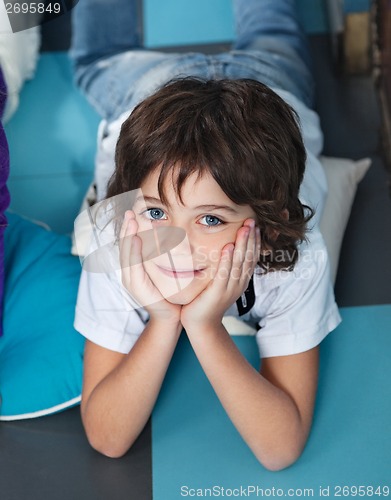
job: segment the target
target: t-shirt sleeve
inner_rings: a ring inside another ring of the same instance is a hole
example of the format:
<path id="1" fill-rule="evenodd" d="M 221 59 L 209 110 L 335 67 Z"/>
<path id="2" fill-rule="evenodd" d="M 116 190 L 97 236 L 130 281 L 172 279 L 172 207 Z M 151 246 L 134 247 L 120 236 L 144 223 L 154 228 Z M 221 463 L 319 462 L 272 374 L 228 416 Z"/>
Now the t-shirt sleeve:
<path id="1" fill-rule="evenodd" d="M 144 329 L 149 316 L 145 309 L 139 307 L 122 286 L 118 273 L 97 273 L 89 272 L 83 269 L 81 275 L 79 286 L 74 325 L 75 329 L 91 341 L 105 348 L 122 353 L 128 353 L 134 345 Z"/>
<path id="2" fill-rule="evenodd" d="M 256 339 L 259 349 L 261 358 L 296 354 L 311 349 L 317 345 L 340 323 L 341 319 L 335 300 L 330 278 L 330 273 L 327 252 L 320 234 L 317 230 L 311 237 L 311 244 L 302 244 L 299 250 L 299 259 L 293 271 L 281 271 L 263 276 L 269 283 L 265 285 L 270 287 L 267 303 L 259 322 L 259 329 L 256 334 Z M 258 308 L 262 308 L 266 304 L 258 304 Z"/>

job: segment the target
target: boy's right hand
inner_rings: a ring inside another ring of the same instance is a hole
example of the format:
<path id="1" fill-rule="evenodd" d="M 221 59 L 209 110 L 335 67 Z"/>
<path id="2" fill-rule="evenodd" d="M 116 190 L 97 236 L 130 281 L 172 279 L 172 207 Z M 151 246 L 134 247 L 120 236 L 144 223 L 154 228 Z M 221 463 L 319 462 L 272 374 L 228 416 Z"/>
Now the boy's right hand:
<path id="1" fill-rule="evenodd" d="M 138 225 L 133 211 L 129 210 L 125 214 L 120 233 L 119 247 L 122 283 L 131 295 L 149 314 L 151 319 L 161 322 L 177 323 L 179 326 L 182 306 L 169 303 L 162 295 L 151 280 L 144 267 L 142 257 L 142 239 L 137 235 Z"/>

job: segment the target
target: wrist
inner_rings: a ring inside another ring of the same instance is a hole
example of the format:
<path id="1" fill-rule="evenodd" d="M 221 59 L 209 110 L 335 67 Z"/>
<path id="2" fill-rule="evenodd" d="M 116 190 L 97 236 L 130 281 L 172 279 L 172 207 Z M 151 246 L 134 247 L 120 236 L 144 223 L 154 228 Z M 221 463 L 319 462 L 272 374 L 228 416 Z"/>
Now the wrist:
<path id="1" fill-rule="evenodd" d="M 187 306 L 183 306 L 181 313 L 180 320 L 183 326 L 187 330 L 200 330 L 211 327 L 215 328 L 222 325 L 222 321 L 223 315 L 214 311 L 214 315 L 210 312 L 207 314 L 196 314 Z"/>
<path id="2" fill-rule="evenodd" d="M 184 327 L 188 336 L 196 335 L 197 336 L 208 336 L 212 335 L 216 333 L 220 333 L 222 329 L 225 330 L 224 325 L 223 327 L 222 319 L 213 319 L 215 320 L 196 321 L 192 321 L 191 324 L 184 325 Z"/>
<path id="3" fill-rule="evenodd" d="M 180 309 L 171 309 L 169 310 L 161 308 L 145 308 L 149 315 L 149 319 L 155 323 L 160 323 L 168 325 L 177 325 L 181 323 Z"/>
<path id="4" fill-rule="evenodd" d="M 170 318 L 158 317 L 150 316 L 149 321 L 149 323 L 155 327 L 164 328 L 167 332 L 167 330 L 175 332 L 179 335 L 182 329 L 183 328 L 179 318 Z"/>

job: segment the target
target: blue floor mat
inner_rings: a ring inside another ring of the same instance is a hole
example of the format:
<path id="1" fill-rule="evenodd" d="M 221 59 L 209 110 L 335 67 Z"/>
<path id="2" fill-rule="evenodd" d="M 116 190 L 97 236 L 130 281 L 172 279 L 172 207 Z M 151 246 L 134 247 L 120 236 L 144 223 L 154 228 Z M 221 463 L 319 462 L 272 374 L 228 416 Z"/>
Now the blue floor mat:
<path id="1" fill-rule="evenodd" d="M 182 338 L 170 368 L 153 414 L 152 425 L 153 478 L 154 500 L 181 499 L 181 487 L 198 488 L 211 488 L 215 485 L 226 488 L 254 485 L 264 488 L 280 488 L 286 493 L 289 488 L 312 488 L 314 498 L 320 498 L 320 488 L 330 487 L 330 497 L 337 496 L 338 486 L 390 486 L 391 440 L 391 401 L 389 387 L 391 376 L 390 352 L 391 348 L 391 305 L 348 308 L 342 309 L 343 322 L 321 345 L 321 366 L 318 396 L 312 432 L 305 451 L 296 464 L 278 473 L 269 472 L 259 464 L 226 415 L 205 376 L 186 338 Z M 234 337 L 238 347 L 255 367 L 258 362 L 257 348 L 253 337 Z"/>
<path id="2" fill-rule="evenodd" d="M 234 22 L 231 0 L 199 0 L 195 2 L 181 2 L 177 0 L 166 0 L 162 2 L 158 0 L 144 0 L 144 26 L 145 46 L 150 47 L 216 43 L 232 41 L 235 37 Z M 328 29 L 326 8 L 324 0 L 298 0 L 298 7 L 303 26 L 307 33 L 325 33 Z"/>
<path id="3" fill-rule="evenodd" d="M 73 221 L 79 210 L 80 204 L 93 175 L 97 128 L 99 121 L 99 117 L 72 83 L 72 74 L 70 61 L 66 53 L 41 54 L 34 79 L 26 83 L 21 94 L 19 108 L 5 128 L 9 144 L 11 163 L 9 185 L 11 193 L 11 209 L 20 214 L 44 221 L 54 230 L 64 233 L 70 232 L 73 227 Z"/>

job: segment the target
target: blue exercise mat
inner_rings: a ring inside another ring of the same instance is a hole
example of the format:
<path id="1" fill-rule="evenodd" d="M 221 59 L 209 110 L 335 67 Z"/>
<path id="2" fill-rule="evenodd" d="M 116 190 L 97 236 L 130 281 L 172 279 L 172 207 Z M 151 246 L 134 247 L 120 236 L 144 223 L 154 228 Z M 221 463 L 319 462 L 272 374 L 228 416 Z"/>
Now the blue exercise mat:
<path id="1" fill-rule="evenodd" d="M 158 0 L 144 0 L 143 4 L 144 12 L 144 42 L 146 47 L 154 47 L 229 42 L 235 39 L 235 31 L 232 4 L 232 0 L 197 0 L 197 2 L 183 2 L 179 0 L 166 0 L 162 2 Z M 307 33 L 326 33 L 328 29 L 326 3 L 322 0 L 298 0 L 298 8 L 303 27 Z"/>
<path id="2" fill-rule="evenodd" d="M 377 487 L 390 486 L 391 438 L 390 354 L 391 350 L 391 305 L 341 309 L 344 322 L 321 344 L 321 365 L 318 396 L 312 432 L 304 453 L 294 465 L 280 472 L 269 472 L 259 464 L 226 415 L 199 364 L 186 337 L 182 337 L 174 356 L 153 414 L 152 424 L 153 500 L 177 499 L 197 494 L 197 489 L 218 487 L 214 492 L 222 494 L 222 488 L 237 488 L 251 486 L 267 489 L 274 488 L 285 496 L 290 488 L 296 491 L 294 497 L 305 496 L 304 489 L 311 490 L 315 499 L 323 496 L 338 497 L 339 487 L 346 486 L 354 497 L 354 486 Z M 258 366 L 258 351 L 253 337 L 234 337 L 237 346 L 254 366 Z M 365 496 L 381 497 L 371 494 L 370 487 Z"/>
<path id="3" fill-rule="evenodd" d="M 72 79 L 71 63 L 66 53 L 41 54 L 34 79 L 26 83 L 21 93 L 19 106 L 15 114 L 5 128 L 9 144 L 11 161 L 8 185 L 11 193 L 11 209 L 19 214 L 45 222 L 54 230 L 61 233 L 70 233 L 73 229 L 73 222 L 79 210 L 81 202 L 93 177 L 97 130 L 100 118 L 73 84 Z"/>

